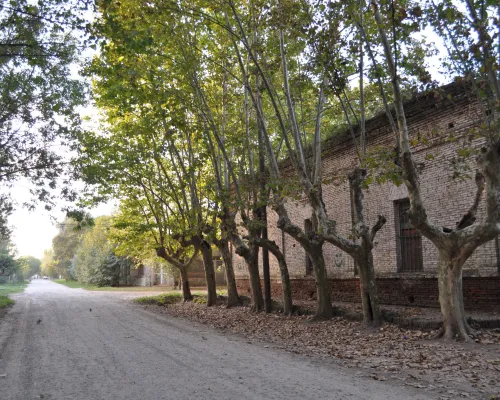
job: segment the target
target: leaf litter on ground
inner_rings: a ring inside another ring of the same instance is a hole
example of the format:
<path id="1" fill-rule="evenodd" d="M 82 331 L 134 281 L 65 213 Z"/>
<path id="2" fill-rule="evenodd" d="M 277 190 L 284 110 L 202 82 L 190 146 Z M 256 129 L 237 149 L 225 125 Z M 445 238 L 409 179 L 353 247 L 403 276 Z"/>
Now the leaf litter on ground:
<path id="1" fill-rule="evenodd" d="M 249 339 L 266 342 L 263 346 L 281 349 L 292 353 L 317 356 L 331 359 L 333 357 L 348 367 L 355 367 L 369 370 L 366 375 L 376 380 L 397 379 L 403 381 L 407 385 L 424 389 L 437 390 L 442 394 L 442 398 L 489 398 L 500 395 L 500 330 L 479 330 L 472 343 L 450 343 L 432 338 L 437 332 L 402 329 L 395 325 L 386 324 L 377 329 L 365 329 L 361 322 L 349 321 L 339 317 L 326 321 L 310 323 L 310 316 L 293 316 L 287 317 L 277 312 L 268 314 L 251 312 L 249 307 L 227 308 L 223 305 L 208 307 L 202 304 L 187 302 L 155 307 L 156 311 L 202 323 L 227 333 L 237 334 Z M 410 310 L 409 314 L 419 315 L 418 311 Z"/>

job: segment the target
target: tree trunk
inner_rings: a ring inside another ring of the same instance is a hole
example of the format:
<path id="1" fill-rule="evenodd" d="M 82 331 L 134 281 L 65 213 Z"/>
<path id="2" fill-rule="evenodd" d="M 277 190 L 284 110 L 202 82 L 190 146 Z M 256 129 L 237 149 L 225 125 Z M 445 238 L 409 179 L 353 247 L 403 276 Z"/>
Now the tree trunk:
<path id="1" fill-rule="evenodd" d="M 264 300 L 265 312 L 268 313 L 272 312 L 272 302 L 271 287 L 270 274 L 269 255 L 269 251 L 267 248 L 263 248 L 262 251 L 263 269 L 264 291 Z M 268 240 L 267 215 L 267 206 L 264 205 L 260 211 L 261 222 L 263 223 L 262 232 L 262 236 L 261 234 L 263 240 Z M 265 171 L 261 171 L 262 175 Z"/>
<path id="2" fill-rule="evenodd" d="M 451 257 L 448 250 L 443 250 L 439 251 L 438 270 L 439 299 L 443 318 L 443 326 L 439 335 L 451 341 L 455 336 L 464 341 L 470 341 L 469 335 L 473 333 L 472 329 L 466 321 L 464 308 L 462 286 L 462 270 L 464 261 Z"/>
<path id="3" fill-rule="evenodd" d="M 190 288 L 187 269 L 183 267 L 180 271 L 182 285 L 183 299 L 185 302 L 194 300 L 193 299 L 193 297 L 191 293 Z"/>
<path id="4" fill-rule="evenodd" d="M 240 299 L 238 295 L 236 283 L 231 254 L 229 248 L 227 240 L 222 240 L 218 248 L 220 252 L 225 265 L 226 278 L 227 284 L 227 306 L 228 308 L 240 305 L 241 303 Z"/>
<path id="5" fill-rule="evenodd" d="M 363 257 L 359 257 L 355 260 L 358 264 L 358 268 L 360 279 L 360 288 L 363 312 L 363 322 L 366 327 L 370 326 L 377 327 L 381 325 L 382 321 L 380 309 L 373 262 L 373 256 L 370 250 L 367 255 Z"/>
<path id="6" fill-rule="evenodd" d="M 264 302 L 259 272 L 258 266 L 259 264 L 258 256 L 259 252 L 259 246 L 254 244 L 250 246 L 250 255 L 246 261 L 248 266 L 250 287 L 251 291 L 252 303 L 252 311 L 257 312 L 263 311 L 264 307 Z"/>
<path id="7" fill-rule="evenodd" d="M 213 259 L 213 254 L 211 246 L 206 240 L 202 240 L 201 246 L 201 250 L 203 259 L 207 289 L 207 302 L 206 304 L 208 307 L 216 305 L 217 301 L 216 283 L 215 276 L 215 271 Z"/>
<path id="8" fill-rule="evenodd" d="M 333 315 L 333 310 L 331 300 L 330 288 L 327 276 L 324 258 L 322 249 L 322 245 L 312 246 L 312 251 L 308 254 L 312 263 L 316 281 L 317 297 L 317 308 L 313 320 L 323 320 L 330 319 Z"/>
<path id="9" fill-rule="evenodd" d="M 291 315 L 293 311 L 293 306 L 291 286 L 289 274 L 287 265 L 284 257 L 277 257 L 279 265 L 282 283 L 283 301 L 283 314 L 287 316 Z"/>
<path id="10" fill-rule="evenodd" d="M 333 314 L 330 291 L 323 253 L 323 240 L 312 232 L 307 233 L 310 237 L 306 236 L 302 229 L 292 223 L 289 218 L 285 207 L 283 203 L 278 203 L 274 209 L 279 217 L 277 226 L 282 230 L 300 243 L 311 260 L 315 274 L 317 301 L 318 303 L 316 313 L 312 320 L 319 320 L 330 319 Z M 310 238 L 315 236 L 314 240 Z"/>
<path id="11" fill-rule="evenodd" d="M 266 249 L 271 252 L 278 262 L 279 266 L 282 283 L 283 301 L 283 315 L 291 315 L 293 311 L 293 306 L 292 297 L 291 286 L 287 263 L 283 253 L 275 242 L 268 239 L 263 238 L 259 240 L 259 245 L 264 249 Z"/>
<path id="12" fill-rule="evenodd" d="M 252 311 L 259 312 L 264 309 L 264 302 L 259 274 L 258 263 L 259 245 L 257 244 L 246 245 L 238 234 L 233 234 L 232 239 L 235 249 L 236 254 L 244 258 L 248 269 L 252 303 Z M 258 238 L 258 234 L 254 236 Z"/>

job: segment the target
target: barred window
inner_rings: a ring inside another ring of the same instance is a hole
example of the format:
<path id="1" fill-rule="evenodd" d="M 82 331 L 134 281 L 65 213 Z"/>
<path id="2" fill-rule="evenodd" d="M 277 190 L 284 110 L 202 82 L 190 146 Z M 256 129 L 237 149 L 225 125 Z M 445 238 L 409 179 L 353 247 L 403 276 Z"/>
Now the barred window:
<path id="1" fill-rule="evenodd" d="M 398 272 L 417 272 L 423 270 L 422 237 L 416 228 L 411 223 L 409 219 L 408 212 L 410 208 L 410 204 L 409 199 L 395 201 L 397 249 L 397 258 Z"/>

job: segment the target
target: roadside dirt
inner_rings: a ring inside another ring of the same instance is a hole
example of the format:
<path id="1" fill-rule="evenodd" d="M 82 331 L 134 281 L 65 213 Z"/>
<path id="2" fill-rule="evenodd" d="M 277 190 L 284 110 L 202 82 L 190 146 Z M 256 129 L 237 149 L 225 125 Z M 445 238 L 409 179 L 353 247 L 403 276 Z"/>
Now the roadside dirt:
<path id="1" fill-rule="evenodd" d="M 272 345 L 220 332 L 198 323 L 153 312 L 130 302 L 131 296 L 118 293 L 98 293 L 69 288 L 50 282 L 34 281 L 24 293 L 15 296 L 16 303 L 0 322 L 0 399 L 5 400 L 50 399 L 118 399 L 122 400 L 193 399 L 253 399 L 330 399 L 369 399 L 374 400 L 431 399 L 439 398 L 434 390 L 407 386 L 390 378 L 386 381 L 376 380 L 364 369 L 344 366 L 337 358 L 324 359 L 289 353 Z"/>
<path id="2" fill-rule="evenodd" d="M 150 310 L 203 323 L 224 332 L 231 332 L 250 339 L 264 341 L 273 347 L 285 350 L 292 353 L 317 356 L 325 360 L 335 360 L 347 367 L 361 369 L 361 375 L 378 381 L 395 380 L 406 386 L 436 391 L 439 399 L 456 399 L 460 398 L 483 399 L 497 398 L 500 394 L 500 330 L 479 331 L 475 343 L 449 343 L 431 339 L 435 332 L 429 332 L 401 329 L 396 326 L 387 324 L 378 330 L 364 330 L 360 322 L 350 322 L 340 318 L 318 323 L 309 323 L 307 316 L 284 317 L 278 314 L 253 314 L 246 307 L 227 309 L 223 306 L 208 308 L 201 304 L 187 303 L 178 303 L 167 307 L 147 306 Z"/>

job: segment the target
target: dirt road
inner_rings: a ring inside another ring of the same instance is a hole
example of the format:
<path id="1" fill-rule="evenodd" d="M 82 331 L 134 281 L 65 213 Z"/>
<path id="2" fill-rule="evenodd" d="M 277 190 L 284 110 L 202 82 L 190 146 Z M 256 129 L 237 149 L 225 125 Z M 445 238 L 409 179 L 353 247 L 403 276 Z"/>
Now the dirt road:
<path id="1" fill-rule="evenodd" d="M 129 399 L 138 400 L 161 399 L 287 399 L 368 399 L 377 400 L 426 399 L 435 398 L 431 394 L 395 384 L 362 377 L 358 371 L 272 349 L 258 343 L 254 344 L 238 337 L 222 335 L 205 327 L 150 312 L 125 300 L 128 294 L 88 292 L 81 289 L 72 289 L 47 281 L 38 280 L 30 284 L 24 293 L 16 296 L 16 304 L 0 322 L 0 399 L 5 400 L 52 399 Z"/>

